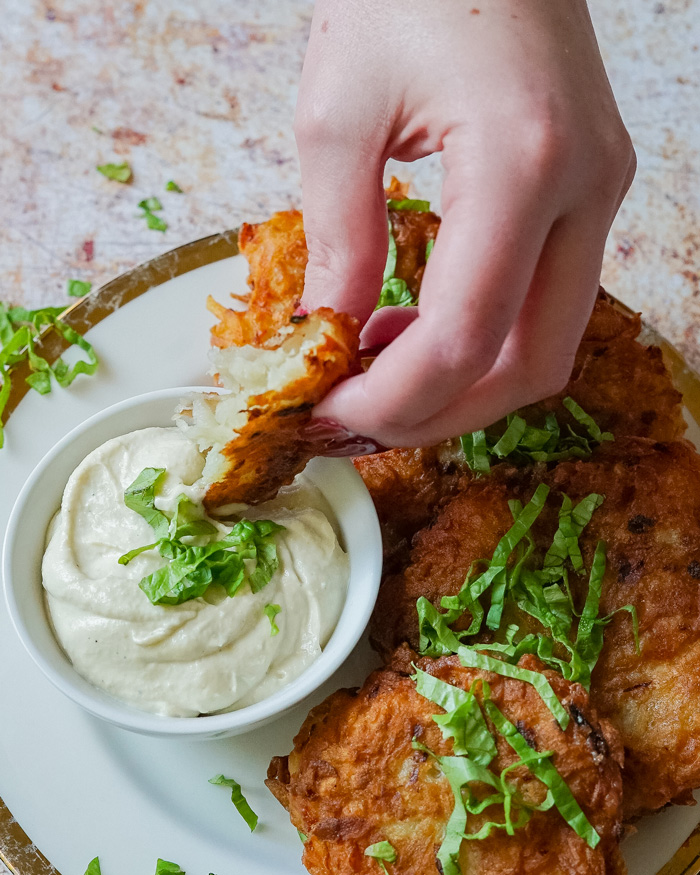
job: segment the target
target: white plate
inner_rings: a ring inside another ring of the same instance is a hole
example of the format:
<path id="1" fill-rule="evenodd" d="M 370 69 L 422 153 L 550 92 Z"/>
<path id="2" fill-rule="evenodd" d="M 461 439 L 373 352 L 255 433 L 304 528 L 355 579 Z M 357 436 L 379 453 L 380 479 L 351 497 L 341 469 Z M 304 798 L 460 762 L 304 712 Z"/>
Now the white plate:
<path id="1" fill-rule="evenodd" d="M 290 752 L 293 739 L 309 709 L 336 688 L 360 684 L 378 661 L 366 644 L 360 644 L 346 665 L 311 699 L 280 721 L 250 735 L 219 741 L 181 742 L 142 737 L 114 728 L 86 715 L 50 685 L 15 638 L 2 600 L 0 604 L 0 796 L 31 839 L 63 875 L 82 875 L 90 859 L 99 854 L 103 875 L 151 875 L 158 857 L 177 862 L 190 875 L 303 875 L 300 841 L 285 812 L 262 784 L 271 756 Z M 90 330 L 88 336 L 100 355 L 101 366 L 96 378 L 79 378 L 69 391 L 56 390 L 49 396 L 27 395 L 7 423 L 5 448 L 0 453 L 0 536 L 15 498 L 34 465 L 56 441 L 89 415 L 124 398 L 158 388 L 206 383 L 206 353 L 213 318 L 204 307 L 208 293 L 225 302 L 230 291 L 244 291 L 247 267 L 241 256 L 202 266 L 166 281 L 128 303 Z M 700 814 L 692 808 L 677 808 L 640 822 L 638 833 L 623 844 L 631 875 L 655 875 L 697 824 Z M 234 809 L 226 789 L 209 785 L 208 778 L 220 773 L 237 778 L 261 823 L 253 835 Z M 18 875 L 33 875 L 43 869 L 27 865 Z"/>

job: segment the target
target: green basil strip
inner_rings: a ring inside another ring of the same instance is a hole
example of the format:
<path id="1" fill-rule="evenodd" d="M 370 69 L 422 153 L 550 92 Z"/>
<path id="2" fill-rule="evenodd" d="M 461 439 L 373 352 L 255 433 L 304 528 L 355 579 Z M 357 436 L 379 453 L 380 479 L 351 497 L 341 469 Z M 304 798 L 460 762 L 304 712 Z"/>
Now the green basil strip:
<path id="1" fill-rule="evenodd" d="M 165 186 L 165 190 L 174 192 L 179 193 L 183 193 L 182 188 L 173 180 L 168 180 Z"/>
<path id="2" fill-rule="evenodd" d="M 187 875 L 178 864 L 158 858 L 156 865 L 155 875 Z"/>
<path id="3" fill-rule="evenodd" d="M 448 625 L 444 615 L 439 612 L 427 598 L 421 596 L 416 603 L 420 639 L 419 644 L 419 650 L 421 654 L 436 657 L 456 653 L 462 643 Z"/>
<path id="4" fill-rule="evenodd" d="M 484 430 L 480 430 L 475 432 L 462 435 L 460 439 L 461 446 L 468 464 L 471 469 L 478 473 L 488 473 L 490 470 L 490 464 L 488 456 L 488 449 L 486 441 L 486 436 Z"/>
<path id="5" fill-rule="evenodd" d="M 15 331 L 11 323 L 7 307 L 4 303 L 0 301 L 0 348 L 9 343 L 13 336 Z"/>
<path id="6" fill-rule="evenodd" d="M 94 375 L 98 367 L 99 361 L 92 345 L 81 335 L 63 322 L 56 319 L 53 323 L 58 332 L 72 345 L 77 346 L 87 354 L 88 360 L 78 360 L 71 369 L 60 357 L 53 367 L 53 372 L 60 386 L 64 388 L 70 386 L 78 374 Z"/>
<path id="7" fill-rule="evenodd" d="M 565 730 L 570 720 L 569 714 L 558 699 L 547 679 L 540 673 L 518 667 L 478 652 L 462 644 L 458 651 L 459 659 L 465 667 L 470 667 L 493 672 L 502 676 L 511 678 L 528 683 L 534 687 L 562 729 Z"/>
<path id="8" fill-rule="evenodd" d="M 426 245 L 425 258 L 426 264 L 429 259 L 432 253 L 435 243 L 435 239 L 431 237 L 428 241 Z"/>
<path id="9" fill-rule="evenodd" d="M 571 414 L 575 418 L 577 422 L 585 427 L 593 440 L 599 442 L 614 440 L 614 436 L 608 432 L 602 432 L 600 428 L 591 416 L 584 411 L 571 397 L 567 397 L 562 401 L 563 405 Z"/>
<path id="10" fill-rule="evenodd" d="M 430 202 L 426 200 L 412 199 L 389 199 L 387 202 L 387 208 L 391 210 L 412 210 L 422 212 L 430 212 Z"/>
<path id="11" fill-rule="evenodd" d="M 397 248 L 392 226 L 390 221 L 388 221 L 388 253 L 383 275 L 383 282 L 386 282 L 394 277 L 395 273 L 397 258 Z"/>
<path id="12" fill-rule="evenodd" d="M 582 499 L 574 508 L 570 499 L 566 495 L 562 495 L 562 504 L 559 514 L 559 524 L 552 543 L 544 559 L 544 568 L 550 568 L 562 564 L 569 557 L 575 570 L 579 572 L 583 570 L 583 561 L 578 542 L 578 538 L 591 519 L 593 512 L 604 502 L 604 495 L 592 493 Z"/>
<path id="13" fill-rule="evenodd" d="M 153 196 L 145 199 L 139 202 L 138 206 L 145 211 L 158 211 L 163 209 L 162 205 L 160 201 L 157 197 Z"/>
<path id="14" fill-rule="evenodd" d="M 99 857 L 95 857 L 90 861 L 84 875 L 101 875 L 101 869 L 99 859 Z"/>
<path id="15" fill-rule="evenodd" d="M 2 378 L 2 383 L 0 386 L 0 449 L 2 449 L 4 445 L 4 430 L 2 417 L 11 392 L 11 379 L 9 371 L 5 371 L 0 366 L 0 375 Z"/>
<path id="16" fill-rule="evenodd" d="M 209 779 L 209 783 L 216 785 L 222 785 L 231 788 L 231 800 L 239 813 L 253 833 L 258 823 L 258 816 L 255 814 L 243 795 L 240 784 L 231 778 L 226 778 L 221 774 Z"/>
<path id="17" fill-rule="evenodd" d="M 446 825 L 444 838 L 437 854 L 444 875 L 462 875 L 459 863 L 459 852 L 466 829 L 468 813 L 461 789 L 470 782 L 481 782 L 500 790 L 500 783 L 495 775 L 486 767 L 464 757 L 438 757 L 439 764 L 449 783 L 454 797 L 454 807 Z"/>
<path id="18" fill-rule="evenodd" d="M 201 505 L 198 505 L 191 501 L 187 495 L 181 493 L 176 500 L 175 510 L 169 524 L 168 534 L 172 538 L 179 539 L 183 537 L 198 537 L 216 534 L 218 530 L 214 524 L 203 518 Z"/>
<path id="19" fill-rule="evenodd" d="M 119 164 L 113 163 L 107 163 L 96 167 L 97 171 L 109 179 L 122 183 L 128 183 L 132 176 L 132 170 L 128 162 L 125 161 Z"/>
<path id="20" fill-rule="evenodd" d="M 434 715 L 433 720 L 440 728 L 444 739 L 453 738 L 454 754 L 468 756 L 473 761 L 482 765 L 488 765 L 497 754 L 495 743 L 484 718 L 478 701 L 472 690 L 467 691 L 445 682 L 417 668 L 414 677 L 418 693 L 445 710 L 445 715 Z"/>
<path id="21" fill-rule="evenodd" d="M 588 820 L 573 796 L 568 786 L 551 762 L 547 759 L 542 759 L 528 762 L 528 768 L 552 793 L 554 804 L 564 819 L 572 828 L 591 848 L 595 848 L 600 841 L 600 837 Z M 515 753 L 524 759 L 531 751 L 527 743 L 515 727 L 502 713 L 492 701 L 484 700 L 484 706 L 490 719 L 499 732 L 504 737 Z"/>
<path id="22" fill-rule="evenodd" d="M 170 525 L 170 521 L 166 515 L 155 507 L 155 494 L 166 473 L 166 468 L 145 468 L 127 488 L 124 494 L 124 502 L 127 507 L 141 516 L 153 529 L 158 539 L 167 536 Z"/>
<path id="23" fill-rule="evenodd" d="M 527 426 L 525 420 L 516 415 L 512 415 L 509 419 L 508 425 L 505 432 L 492 448 L 491 453 L 502 459 L 514 451 L 520 442 L 525 433 Z"/>
<path id="24" fill-rule="evenodd" d="M 407 284 L 403 279 L 395 278 L 391 278 L 384 282 L 381 291 L 379 300 L 375 309 L 379 309 L 386 306 L 413 306 L 417 303 L 409 290 Z"/>
<path id="25" fill-rule="evenodd" d="M 394 864 L 397 859 L 397 855 L 396 851 L 389 841 L 380 841 L 369 846 L 364 850 L 364 855 L 376 859 L 379 863 L 383 871 L 387 874 L 387 870 L 384 861 Z"/>
<path id="26" fill-rule="evenodd" d="M 92 286 L 91 282 L 74 279 L 69 279 L 67 282 L 67 295 L 74 297 L 83 297 L 91 291 Z"/>
<path id="27" fill-rule="evenodd" d="M 269 603 L 264 606 L 264 614 L 268 617 L 271 628 L 271 637 L 275 636 L 279 633 L 279 629 L 275 619 L 282 609 L 280 605 L 272 603 Z"/>

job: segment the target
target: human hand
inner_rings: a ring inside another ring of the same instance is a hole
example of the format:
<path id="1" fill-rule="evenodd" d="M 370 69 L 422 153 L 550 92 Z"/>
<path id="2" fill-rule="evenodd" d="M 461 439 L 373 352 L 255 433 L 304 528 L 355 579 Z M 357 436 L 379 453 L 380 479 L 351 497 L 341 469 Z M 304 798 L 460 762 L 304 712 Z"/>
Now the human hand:
<path id="1" fill-rule="evenodd" d="M 304 219 L 309 255 L 303 304 L 311 308 L 324 305 L 356 315 L 364 325 L 364 346 L 387 345 L 367 373 L 344 381 L 316 408 L 315 415 L 338 422 L 354 433 L 371 436 L 387 446 L 420 446 L 486 426 L 512 410 L 561 391 L 569 378 L 576 349 L 596 296 L 606 235 L 634 175 L 635 157 L 607 79 L 584 0 L 381 0 L 317 0 L 300 88 L 296 126 L 302 173 Z M 418 308 L 385 308 L 374 313 L 386 257 L 387 235 L 383 172 L 388 157 L 408 161 L 441 150 L 445 175 L 442 198 L 443 223 L 423 279 Z"/>

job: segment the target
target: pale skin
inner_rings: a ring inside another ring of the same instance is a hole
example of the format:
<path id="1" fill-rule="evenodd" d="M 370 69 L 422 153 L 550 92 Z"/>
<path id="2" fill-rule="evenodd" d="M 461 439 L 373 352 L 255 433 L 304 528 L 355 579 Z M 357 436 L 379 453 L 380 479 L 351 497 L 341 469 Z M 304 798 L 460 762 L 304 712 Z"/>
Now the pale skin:
<path id="1" fill-rule="evenodd" d="M 363 346 L 386 345 L 367 373 L 347 379 L 316 408 L 315 414 L 389 446 L 424 446 L 490 424 L 512 410 L 562 390 L 570 375 L 575 352 L 596 296 L 606 236 L 635 172 L 634 152 L 607 79 L 585 2 L 576 0 L 317 0 L 301 82 L 295 127 L 301 162 L 304 218 L 309 254 L 303 303 L 306 307 L 330 306 L 357 316 L 363 325 Z M 442 193 L 442 227 L 424 274 L 419 307 L 375 310 L 388 246 L 383 171 L 388 158 L 410 161 L 440 151 L 445 172 Z"/>

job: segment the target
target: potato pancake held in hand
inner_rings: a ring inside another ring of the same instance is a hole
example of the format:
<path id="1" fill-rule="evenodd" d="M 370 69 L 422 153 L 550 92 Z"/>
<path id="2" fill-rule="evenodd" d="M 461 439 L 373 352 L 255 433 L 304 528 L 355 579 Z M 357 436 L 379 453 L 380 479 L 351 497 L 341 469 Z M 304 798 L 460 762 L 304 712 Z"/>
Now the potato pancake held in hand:
<path id="1" fill-rule="evenodd" d="M 562 875 L 621 875 L 626 871 L 617 846 L 621 833 L 621 747 L 612 726 L 598 719 L 583 688 L 544 668 L 534 656 L 524 656 L 514 672 L 536 677 L 548 686 L 560 709 L 556 719 L 535 688 L 525 680 L 463 666 L 457 656 L 419 660 L 411 676 L 389 668 L 372 673 L 360 690 L 340 690 L 311 711 L 296 738 L 291 755 L 272 759 L 266 784 L 287 810 L 304 840 L 303 863 L 312 875 L 379 875 L 383 870 L 395 875 Z"/>
<path id="2" fill-rule="evenodd" d="M 700 786 L 700 527 L 700 458 L 688 441 L 662 443 L 639 438 L 624 438 L 602 444 L 590 459 L 565 461 L 550 469 L 543 465 L 523 469 L 501 464 L 491 474 L 462 485 L 462 491 L 441 510 L 434 525 L 417 533 L 407 568 L 383 581 L 371 626 L 373 644 L 387 658 L 404 639 L 416 652 L 441 653 L 439 629 L 452 628 L 464 643 L 495 642 L 503 658 L 517 658 L 524 648 L 548 659 L 548 665 L 589 686 L 592 704 L 618 729 L 625 749 L 624 810 L 627 821 L 672 802 L 687 803 L 692 789 Z"/>
<path id="3" fill-rule="evenodd" d="M 288 484 L 322 448 L 303 431 L 311 422 L 311 410 L 337 382 L 351 373 L 359 344 L 359 323 L 352 317 L 323 307 L 315 311 L 294 316 L 261 345 L 234 346 L 213 349 L 211 357 L 219 383 L 227 393 L 198 394 L 187 400 L 177 422 L 207 455 L 203 478 L 210 484 L 204 498 L 205 508 L 211 509 L 234 503 L 255 504 L 274 497 L 282 486 Z"/>

